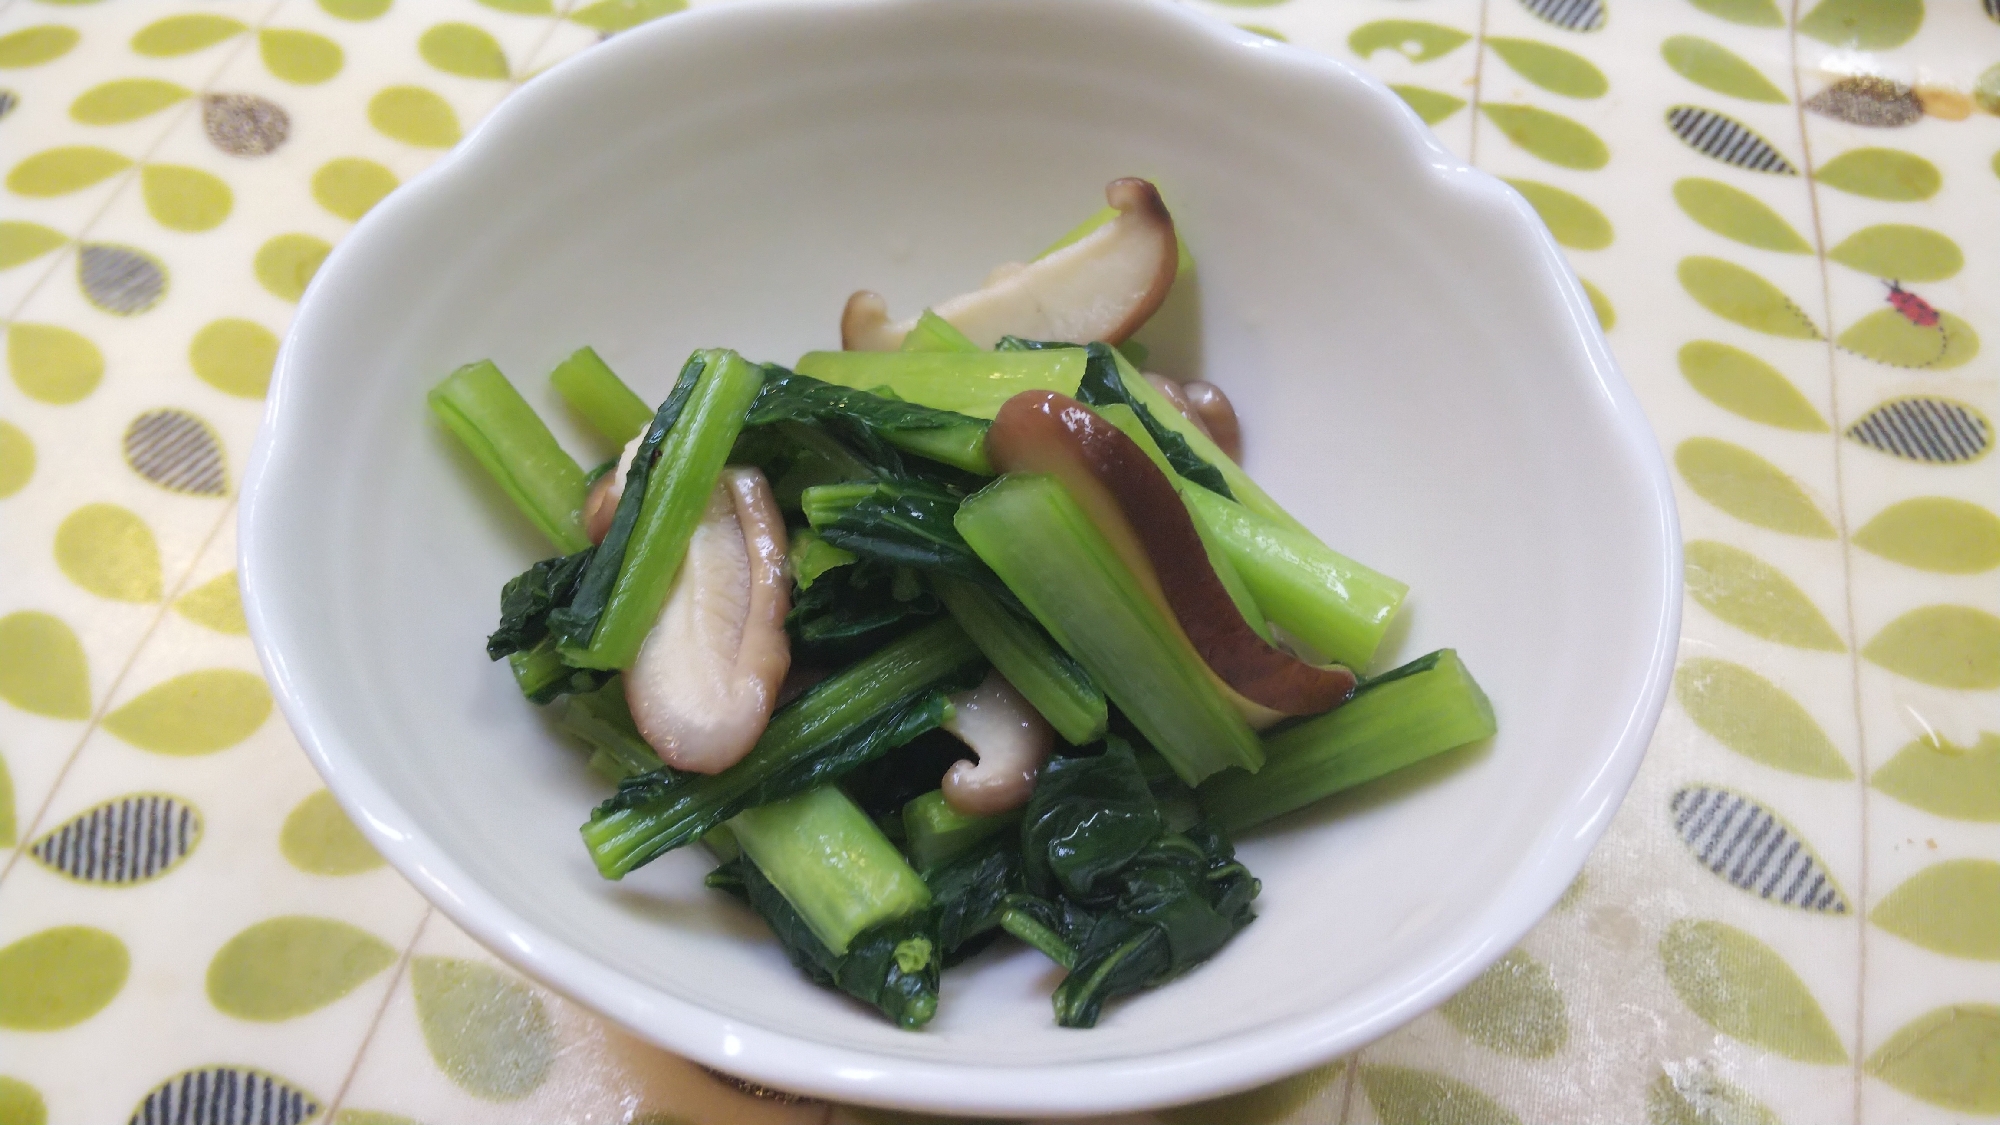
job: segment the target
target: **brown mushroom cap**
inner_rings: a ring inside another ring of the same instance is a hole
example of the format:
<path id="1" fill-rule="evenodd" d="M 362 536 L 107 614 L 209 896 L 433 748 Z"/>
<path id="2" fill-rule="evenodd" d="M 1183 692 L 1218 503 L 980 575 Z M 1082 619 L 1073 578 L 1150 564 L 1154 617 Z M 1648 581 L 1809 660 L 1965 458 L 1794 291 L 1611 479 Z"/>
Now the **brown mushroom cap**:
<path id="1" fill-rule="evenodd" d="M 1106 199 L 1118 214 L 1079 240 L 1030 263 L 1001 265 L 992 271 L 981 288 L 933 306 L 934 312 L 983 347 L 991 347 L 1003 334 L 1077 343 L 1122 342 L 1146 322 L 1165 300 L 1177 273 L 1179 253 L 1173 222 L 1153 183 L 1126 177 L 1107 184 Z M 865 289 L 852 295 L 843 310 L 841 329 L 844 350 L 896 350 L 917 321 L 891 322 L 885 299 Z"/>
<path id="2" fill-rule="evenodd" d="M 1351 694 L 1357 679 L 1347 667 L 1311 665 L 1270 644 L 1250 628 L 1211 565 L 1202 539 L 1173 485 L 1133 440 L 1078 401 L 1051 391 L 1026 391 L 1006 401 L 987 435 L 987 455 L 999 472 L 1041 472 L 1055 475 L 1101 529 L 1153 599 L 1177 621 L 1199 655 L 1222 682 L 1253 705 L 1285 715 L 1315 714 L 1337 706 Z"/>
<path id="3" fill-rule="evenodd" d="M 1235 409 L 1227 396 L 1216 384 L 1203 380 L 1196 380 L 1180 385 L 1180 390 L 1184 399 L 1193 410 L 1197 421 L 1222 451 L 1234 461 L 1241 462 L 1243 453 L 1241 429 Z"/>

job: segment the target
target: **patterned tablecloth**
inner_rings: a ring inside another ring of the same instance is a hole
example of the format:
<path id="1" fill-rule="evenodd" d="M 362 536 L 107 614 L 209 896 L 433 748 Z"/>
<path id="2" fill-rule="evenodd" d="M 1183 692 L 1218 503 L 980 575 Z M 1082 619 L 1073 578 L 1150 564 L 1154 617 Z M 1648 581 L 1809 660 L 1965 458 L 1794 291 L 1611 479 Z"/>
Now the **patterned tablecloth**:
<path id="1" fill-rule="evenodd" d="M 1237 0 L 1212 14 L 1373 69 L 1462 153 L 1521 189 L 1567 248 L 1674 465 L 1687 543 L 1688 608 L 1674 695 L 1630 799 L 1574 888 L 1518 949 L 1437 1012 L 1342 1061 L 1243 1097 L 1131 1120 L 1485 1125 L 1505 1122 L 1940 1123 L 2000 1114 L 2000 463 L 1992 456 L 2000 295 L 2000 0 Z M 0 2 L 0 296 L 8 376 L 0 385 L 0 1122 L 816 1122 L 904 1118 L 749 1092 L 636 1041 L 501 967 L 389 871 L 349 825 L 277 718 L 246 637 L 234 577 L 236 493 L 280 335 L 316 266 L 357 217 L 432 161 L 530 75 L 680 0 L 233 0 L 85 5 Z"/>

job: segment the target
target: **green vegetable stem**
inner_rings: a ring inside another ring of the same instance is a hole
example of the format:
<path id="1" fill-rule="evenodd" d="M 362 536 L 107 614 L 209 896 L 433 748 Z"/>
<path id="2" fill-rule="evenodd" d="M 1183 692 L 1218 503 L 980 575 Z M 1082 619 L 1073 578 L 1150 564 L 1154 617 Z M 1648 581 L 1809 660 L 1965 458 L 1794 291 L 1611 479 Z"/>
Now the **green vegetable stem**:
<path id="1" fill-rule="evenodd" d="M 1103 736 L 1109 711 L 1103 691 L 1039 624 L 973 582 L 944 573 L 932 573 L 928 580 L 933 591 L 989 660 L 1069 744 L 1082 746 Z"/>
<path id="2" fill-rule="evenodd" d="M 981 352 L 917 351 L 892 352 L 824 351 L 807 353 L 797 362 L 796 372 L 824 382 L 864 390 L 884 388 L 906 402 L 989 421 L 1010 397 L 1027 390 L 1052 390 L 1074 396 L 1083 377 L 1086 357 L 1081 349 L 1065 348 L 1042 351 Z"/>
<path id="3" fill-rule="evenodd" d="M 1256 738 L 1177 624 L 1156 604 L 1122 562 L 1107 539 L 1055 478 L 1037 474 L 1006 476 L 962 503 L 956 522 L 961 534 L 1064 650 L 1068 652 L 1190 785 L 1232 765 L 1255 771 L 1264 758 Z"/>
<path id="4" fill-rule="evenodd" d="M 584 472 L 561 446 L 526 401 L 491 361 L 480 361 L 459 368 L 429 392 L 428 405 L 445 427 L 458 437 L 531 522 L 567 555 L 591 546 L 582 524 L 582 510 L 588 488 Z"/>
<path id="5" fill-rule="evenodd" d="M 551 382 L 566 402 L 610 443 L 622 447 L 641 434 L 653 417 L 654 411 L 614 373 L 592 348 L 586 346 L 571 354 L 551 372 Z"/>
<path id="6" fill-rule="evenodd" d="M 737 844 L 798 913 L 817 938 L 836 956 L 847 953 L 852 939 L 870 927 L 930 906 L 930 890 L 873 821 L 835 786 L 826 785 L 786 799 L 744 810 L 728 823 Z"/>
<path id="7" fill-rule="evenodd" d="M 960 330 L 927 308 L 920 315 L 917 322 L 901 344 L 901 352 L 915 352 L 977 353 L 983 350 Z"/>
<path id="8" fill-rule="evenodd" d="M 955 861 L 982 843 L 1017 826 L 1021 820 L 1017 812 L 987 816 L 968 816 L 952 808 L 939 790 L 932 790 L 909 801 L 902 809 L 901 817 L 905 833 L 905 847 L 918 870 L 929 872 Z"/>
<path id="9" fill-rule="evenodd" d="M 1209 821 L 1226 832 L 1237 833 L 1423 759 L 1492 735 L 1497 728 L 1491 705 L 1454 650 L 1444 648 L 1363 683 L 1349 702 L 1334 711 L 1283 728 L 1266 737 L 1266 767 L 1254 776 L 1237 772 L 1218 776 L 1197 789 L 1198 800 Z"/>
<path id="10" fill-rule="evenodd" d="M 949 719 L 949 693 L 970 688 L 983 675 L 986 664 L 976 647 L 950 619 L 942 619 L 908 634 L 825 681 L 778 712 L 747 757 L 715 776 L 662 772 L 632 778 L 594 811 L 581 834 L 601 874 L 614 880 L 672 849 L 692 843 L 708 830 L 747 809 L 777 801 L 831 781 Z"/>

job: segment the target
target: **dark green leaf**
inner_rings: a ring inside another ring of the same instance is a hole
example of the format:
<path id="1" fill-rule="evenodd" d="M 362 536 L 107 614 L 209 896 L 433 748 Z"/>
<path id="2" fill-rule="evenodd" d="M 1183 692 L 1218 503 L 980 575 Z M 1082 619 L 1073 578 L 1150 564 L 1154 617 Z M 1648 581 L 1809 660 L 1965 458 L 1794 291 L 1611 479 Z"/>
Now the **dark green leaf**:
<path id="1" fill-rule="evenodd" d="M 494 660 L 535 647 L 549 633 L 549 618 L 552 612 L 570 604 L 596 551 L 594 546 L 572 555 L 542 560 L 506 583 L 501 593 L 501 612 L 499 625 L 486 641 L 489 658 Z"/>
<path id="2" fill-rule="evenodd" d="M 1120 404 L 1131 407 L 1169 462 L 1180 475 L 1228 499 L 1235 499 L 1220 471 L 1196 454 L 1184 438 L 1155 419 L 1147 406 L 1128 391 L 1121 376 L 1112 350 L 1108 345 L 1093 343 L 1088 346 L 1089 357 L 1077 398 L 1089 406 Z"/>

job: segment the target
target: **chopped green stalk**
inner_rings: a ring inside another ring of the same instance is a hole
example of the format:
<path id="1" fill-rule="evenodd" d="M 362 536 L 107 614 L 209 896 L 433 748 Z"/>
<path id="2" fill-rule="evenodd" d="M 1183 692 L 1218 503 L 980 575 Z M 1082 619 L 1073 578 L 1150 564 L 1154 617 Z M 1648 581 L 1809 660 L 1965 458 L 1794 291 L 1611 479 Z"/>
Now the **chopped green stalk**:
<path id="1" fill-rule="evenodd" d="M 800 501 L 810 524 L 831 544 L 860 556 L 900 566 L 954 573 L 998 586 L 999 582 L 960 537 L 952 522 L 960 503 L 959 496 L 928 482 L 909 480 L 837 484 L 808 488 Z"/>
<path id="2" fill-rule="evenodd" d="M 1367 667 L 1409 589 L 1407 585 L 1334 552 L 1318 539 L 1184 481 L 1176 484 L 1190 510 L 1197 512 L 1265 615 L 1325 657 L 1359 670 Z"/>
<path id="3" fill-rule="evenodd" d="M 1003 929 L 1049 958 L 1065 970 L 1074 970 L 1077 959 L 1077 951 L 1054 930 L 1038 921 L 1028 911 L 1018 907 L 1010 907 L 1003 912 L 1000 924 Z"/>
<path id="4" fill-rule="evenodd" d="M 1104 694 L 1083 669 L 1034 622 L 1025 618 L 976 584 L 947 574 L 933 573 L 929 581 L 934 592 L 990 661 L 1069 744 L 1082 746 L 1102 737 L 1107 725 L 1108 709 Z"/>
<path id="5" fill-rule="evenodd" d="M 726 864 L 738 859 L 743 853 L 733 832 L 726 823 L 712 829 L 701 837 L 701 843 L 720 862 Z"/>
<path id="6" fill-rule="evenodd" d="M 1007 400 L 1024 390 L 1043 389 L 1074 396 L 1083 377 L 1086 357 L 1082 350 L 1066 348 L 1039 351 L 958 353 L 944 352 L 810 352 L 798 360 L 797 372 L 833 384 L 867 390 L 886 387 L 904 401 L 990 421 Z"/>
<path id="7" fill-rule="evenodd" d="M 1202 541 L 1211 566 L 1244 620 L 1259 637 L 1270 643 L 1272 636 L 1266 613 L 1257 602 L 1202 510 L 1189 500 L 1187 505 L 1192 524 Z M 1232 503 L 1177 474 L 1134 410 L 1122 403 L 1092 407 L 1094 411 L 1132 439 L 1178 489 L 1202 493 L 1221 503 Z"/>
<path id="8" fill-rule="evenodd" d="M 1284 728 L 1266 739 L 1267 763 L 1256 775 L 1233 773 L 1214 778 L 1196 792 L 1209 821 L 1224 832 L 1237 833 L 1423 759 L 1492 735 L 1497 728 L 1490 702 L 1452 649 L 1437 651 L 1365 683 L 1348 703 L 1332 712 Z"/>
<path id="9" fill-rule="evenodd" d="M 563 657 L 578 667 L 630 668 L 666 600 L 693 531 L 702 516 L 728 454 L 743 425 L 745 413 L 763 386 L 763 371 L 730 350 L 712 351 L 688 401 L 662 442 L 611 593 L 586 646 L 564 646 Z"/>
<path id="10" fill-rule="evenodd" d="M 597 690 L 568 696 L 558 711 L 558 726 L 581 741 L 593 751 L 590 763 L 593 769 L 615 782 L 661 770 L 663 765 L 656 752 L 641 737 L 632 719 L 625 699 L 623 680 L 615 676 Z"/>
<path id="11" fill-rule="evenodd" d="M 1054 477 L 1036 474 L 1007 476 L 963 502 L 955 523 L 962 536 L 1191 786 L 1231 764 L 1255 771 L 1262 763 L 1262 751 L 1254 735 L 1176 622 L 1157 606 L 1124 565 L 1107 539 Z"/>
<path id="12" fill-rule="evenodd" d="M 595 810 L 581 832 L 601 874 L 614 880 L 672 849 L 691 843 L 711 828 L 749 808 L 786 798 L 826 783 L 949 719 L 948 693 L 972 687 L 986 666 L 977 648 L 951 620 L 944 619 L 910 633 L 820 684 L 775 714 L 762 737 L 745 758 L 717 775 L 660 774 L 633 779 Z"/>
<path id="13" fill-rule="evenodd" d="M 799 589 L 803 591 L 808 590 L 816 579 L 827 571 L 853 563 L 857 560 L 857 555 L 828 543 L 816 530 L 805 528 L 793 533 L 788 551 L 788 560 Z"/>
<path id="14" fill-rule="evenodd" d="M 818 530 L 848 514 L 859 502 L 877 495 L 878 482 L 862 482 L 836 483 L 807 488 L 801 495 L 801 509 L 814 529 Z"/>
<path id="15" fill-rule="evenodd" d="M 952 808 L 940 790 L 933 790 L 905 803 L 902 815 L 907 850 L 917 869 L 927 872 L 940 868 L 960 857 L 982 842 L 1019 824 L 1018 812 L 986 816 L 968 816 Z"/>
<path id="16" fill-rule="evenodd" d="M 616 674 L 602 670 L 573 668 L 563 661 L 553 641 L 546 638 L 531 648 L 510 653 L 507 658 L 518 687 L 529 701 L 538 704 L 545 704 L 562 695 L 589 692 L 595 690 Z"/>
<path id="17" fill-rule="evenodd" d="M 876 825 L 835 786 L 827 785 L 778 802 L 746 810 L 728 822 L 739 846 L 801 916 L 816 936 L 837 956 L 846 953 L 851 939 L 868 928 L 927 907 L 932 898 L 926 885 Z"/>
<path id="18" fill-rule="evenodd" d="M 566 555 L 591 546 L 582 524 L 582 510 L 588 489 L 584 472 L 560 445 L 532 408 L 491 361 L 482 361 L 461 367 L 428 392 L 428 405 L 446 427 L 457 436 L 527 517 Z"/>
<path id="19" fill-rule="evenodd" d="M 912 330 L 906 336 L 901 346 L 902 352 L 945 352 L 976 353 L 983 350 L 962 332 L 929 309 L 924 309 Z"/>
<path id="20" fill-rule="evenodd" d="M 609 442 L 622 447 L 643 432 L 655 412 L 611 370 L 592 348 L 586 346 L 571 354 L 551 372 L 551 381 L 563 399 Z"/>
<path id="21" fill-rule="evenodd" d="M 740 896 L 764 919 L 791 962 L 819 985 L 838 989 L 875 1007 L 905 1030 L 922 1027 L 935 1013 L 943 958 L 936 942 L 936 911 L 923 910 L 892 918 L 853 937 L 845 954 L 837 954 L 820 940 L 805 920 L 756 865 L 744 856 L 716 868 L 708 877 L 707 885 Z"/>
<path id="22" fill-rule="evenodd" d="M 1180 436 L 1197 456 L 1211 465 L 1220 473 L 1235 500 L 1268 519 L 1308 536 L 1312 533 L 1266 493 L 1196 425 L 1184 416 L 1120 354 L 1116 358 L 1121 379 L 1130 398 L 1145 405 L 1155 422 Z"/>

